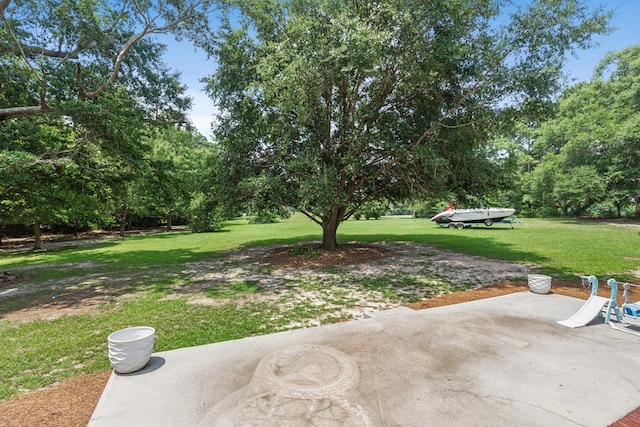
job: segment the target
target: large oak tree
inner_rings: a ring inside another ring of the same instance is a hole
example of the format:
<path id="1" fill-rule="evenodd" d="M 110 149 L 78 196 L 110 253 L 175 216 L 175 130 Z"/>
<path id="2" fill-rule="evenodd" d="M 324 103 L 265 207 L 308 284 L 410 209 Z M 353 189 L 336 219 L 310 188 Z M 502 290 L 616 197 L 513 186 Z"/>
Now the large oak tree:
<path id="1" fill-rule="evenodd" d="M 125 81 L 140 94 L 140 89 L 149 83 L 150 72 L 155 80 L 148 91 L 167 89 L 168 82 L 162 80 L 162 70 L 156 69 L 153 60 L 160 46 L 151 39 L 154 35 L 173 34 L 179 38 L 185 37 L 204 48 L 209 42 L 209 15 L 216 2 L 209 0 L 118 0 L 0 0 L 0 102 L 0 121 L 31 116 L 44 112 L 50 112 L 67 100 L 94 100 L 112 87 L 116 80 Z"/>
<path id="2" fill-rule="evenodd" d="M 483 145 L 495 129 L 522 112 L 532 116 L 539 104 L 549 100 L 558 89 L 564 57 L 574 49 L 589 47 L 592 35 L 607 32 L 608 14 L 600 9 L 591 10 L 579 1 L 542 0 L 520 8 L 501 1 L 421 0 L 338 1 L 334 0 L 239 1 L 240 19 L 230 19 L 221 32 L 217 53 L 219 67 L 209 80 L 208 91 L 221 110 L 216 135 L 224 157 L 220 181 L 228 196 L 257 210 L 281 210 L 287 207 L 296 207 L 323 228 L 322 248 L 337 248 L 337 227 L 366 202 L 383 198 L 392 200 L 418 194 L 433 194 L 441 190 L 481 193 L 491 185 L 491 169 Z"/>

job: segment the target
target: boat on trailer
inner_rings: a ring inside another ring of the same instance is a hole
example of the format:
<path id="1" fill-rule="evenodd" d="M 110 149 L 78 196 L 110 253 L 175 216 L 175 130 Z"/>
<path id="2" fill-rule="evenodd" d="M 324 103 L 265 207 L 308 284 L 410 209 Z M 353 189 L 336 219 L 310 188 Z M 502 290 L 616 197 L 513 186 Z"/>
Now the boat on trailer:
<path id="1" fill-rule="evenodd" d="M 511 208 L 480 208 L 460 209 L 452 208 L 441 212 L 430 219 L 435 222 L 440 226 L 447 226 L 450 228 L 462 228 L 469 227 L 474 224 L 483 224 L 486 226 L 490 226 L 497 222 L 502 221 L 511 216 L 515 213 L 515 209 Z"/>

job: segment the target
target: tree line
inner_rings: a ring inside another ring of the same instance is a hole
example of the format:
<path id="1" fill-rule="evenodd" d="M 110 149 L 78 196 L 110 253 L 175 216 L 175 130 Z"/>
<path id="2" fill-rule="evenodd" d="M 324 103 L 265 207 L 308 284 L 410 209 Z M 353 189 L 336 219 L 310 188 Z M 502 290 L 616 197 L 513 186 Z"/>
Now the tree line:
<path id="1" fill-rule="evenodd" d="M 552 117 L 537 125 L 522 125 L 512 139 L 513 148 L 519 150 L 520 173 L 512 177 L 518 189 L 512 196 L 524 212 L 541 216 L 554 215 L 628 217 L 640 218 L 640 44 L 615 52 L 608 53 L 597 66 L 590 81 L 580 83 L 566 89 L 554 104 Z"/>
<path id="2" fill-rule="evenodd" d="M 567 53 L 590 47 L 594 34 L 607 34 L 610 12 L 575 1 L 536 1 L 504 11 L 499 2 L 345 1 L 176 2 L 52 1 L 42 8 L 39 2 L 0 0 L 3 24 L 0 43 L 0 225 L 5 235 L 28 226 L 38 238 L 41 227 L 69 230 L 114 227 L 124 233 L 126 226 L 188 223 L 194 231 L 217 231 L 227 218 L 246 213 L 257 221 L 272 221 L 298 209 L 322 227 L 324 248 L 336 248 L 336 230 L 342 221 L 395 204 L 413 205 L 415 210 L 436 211 L 455 198 L 462 205 L 510 205 L 525 215 L 603 215 L 640 217 L 639 123 L 640 47 L 636 46 L 606 55 L 590 81 L 563 87 L 562 64 Z M 212 142 L 192 129 L 186 114 L 191 104 L 179 76 L 164 64 L 165 47 L 149 36 L 167 32 L 190 39 L 218 62 L 206 79 L 208 94 L 219 110 Z"/>

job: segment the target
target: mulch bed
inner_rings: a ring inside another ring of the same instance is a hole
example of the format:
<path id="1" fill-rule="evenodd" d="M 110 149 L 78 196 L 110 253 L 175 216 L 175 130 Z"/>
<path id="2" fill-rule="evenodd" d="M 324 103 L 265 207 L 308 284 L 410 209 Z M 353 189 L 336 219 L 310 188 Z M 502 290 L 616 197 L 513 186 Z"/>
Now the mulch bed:
<path id="1" fill-rule="evenodd" d="M 86 426 L 90 419 L 112 371 L 102 371 L 94 374 L 82 374 L 56 384 L 19 396 L 0 405 L 0 426 L 4 427 L 25 426 L 54 427 L 66 427 Z"/>

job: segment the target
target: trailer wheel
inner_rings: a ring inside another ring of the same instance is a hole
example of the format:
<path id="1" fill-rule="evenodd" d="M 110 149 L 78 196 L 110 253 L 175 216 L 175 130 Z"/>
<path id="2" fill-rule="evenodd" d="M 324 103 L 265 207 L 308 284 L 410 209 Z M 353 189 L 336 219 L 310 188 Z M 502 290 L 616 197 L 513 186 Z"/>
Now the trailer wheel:
<path id="1" fill-rule="evenodd" d="M 488 219 L 484 221 L 484 224 L 487 226 L 492 226 L 493 224 L 493 220 L 489 219 Z"/>
<path id="2" fill-rule="evenodd" d="M 449 223 L 448 226 L 449 229 L 453 229 L 455 228 L 455 224 L 453 223 Z"/>
<path id="3" fill-rule="evenodd" d="M 462 223 L 458 223 L 460 224 L 457 224 L 457 228 L 460 229 L 464 229 L 465 227 L 466 226 Z"/>

